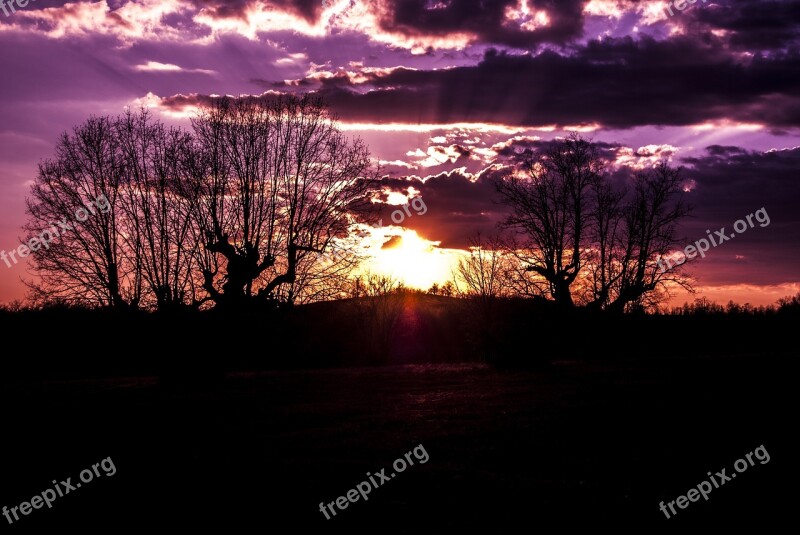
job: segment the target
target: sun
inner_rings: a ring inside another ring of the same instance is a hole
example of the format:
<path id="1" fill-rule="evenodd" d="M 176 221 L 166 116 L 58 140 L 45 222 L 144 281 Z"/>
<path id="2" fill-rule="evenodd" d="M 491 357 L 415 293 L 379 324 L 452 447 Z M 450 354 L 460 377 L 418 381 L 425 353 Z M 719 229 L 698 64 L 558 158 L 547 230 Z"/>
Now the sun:
<path id="1" fill-rule="evenodd" d="M 438 248 L 438 242 L 432 242 L 421 237 L 413 230 L 403 229 L 387 235 L 387 239 L 380 249 L 374 253 L 365 266 L 367 270 L 384 275 L 392 276 L 406 286 L 425 290 L 435 283 L 442 284 L 451 278 L 454 256 L 451 251 Z"/>

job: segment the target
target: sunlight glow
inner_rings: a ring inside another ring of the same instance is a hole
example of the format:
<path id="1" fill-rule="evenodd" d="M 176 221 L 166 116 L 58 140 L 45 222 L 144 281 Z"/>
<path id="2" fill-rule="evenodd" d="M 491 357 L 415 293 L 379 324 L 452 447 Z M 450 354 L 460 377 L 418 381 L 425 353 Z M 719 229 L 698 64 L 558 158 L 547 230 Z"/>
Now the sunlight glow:
<path id="1" fill-rule="evenodd" d="M 434 283 L 442 284 L 451 279 L 451 271 L 458 257 L 455 251 L 438 248 L 439 242 L 433 242 L 420 237 L 415 231 L 401 228 L 399 232 L 392 231 L 386 236 L 399 236 L 399 242 L 394 247 L 378 249 L 365 263 L 362 270 L 394 277 L 406 286 L 426 290 Z"/>

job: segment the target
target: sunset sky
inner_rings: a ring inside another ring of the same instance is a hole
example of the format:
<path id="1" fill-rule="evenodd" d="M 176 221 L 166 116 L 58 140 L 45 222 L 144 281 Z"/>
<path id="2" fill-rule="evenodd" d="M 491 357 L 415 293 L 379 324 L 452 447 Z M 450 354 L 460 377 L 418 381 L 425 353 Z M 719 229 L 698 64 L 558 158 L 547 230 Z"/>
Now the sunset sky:
<path id="1" fill-rule="evenodd" d="M 664 158 L 685 167 L 687 196 L 695 211 L 679 233 L 691 242 L 764 208 L 771 225 L 754 227 L 691 265 L 701 294 L 719 302 L 766 304 L 800 291 L 800 174 L 800 3 L 754 0 L 699 1 L 668 17 L 663 1 L 590 0 L 117 0 L 66 3 L 56 0 L 37 0 L 9 15 L 0 14 L 0 249 L 15 249 L 25 217 L 24 201 L 40 159 L 52 156 L 57 136 L 93 115 L 118 114 L 127 106 L 149 106 L 166 122 L 188 126 L 188 119 L 210 95 L 315 92 L 325 97 L 347 132 L 364 138 L 384 170 L 387 203 L 400 204 L 409 196 L 422 196 L 428 212 L 405 217 L 401 226 L 383 229 L 376 247 L 388 243 L 371 265 L 378 271 L 394 271 L 409 284 L 424 287 L 447 276 L 453 259 L 477 230 L 490 235 L 504 216 L 490 180 L 504 171 L 504 156 L 575 129 L 598 142 L 612 172 L 622 177 Z M 25 267 L 0 265 L 0 303 L 24 296 Z"/>

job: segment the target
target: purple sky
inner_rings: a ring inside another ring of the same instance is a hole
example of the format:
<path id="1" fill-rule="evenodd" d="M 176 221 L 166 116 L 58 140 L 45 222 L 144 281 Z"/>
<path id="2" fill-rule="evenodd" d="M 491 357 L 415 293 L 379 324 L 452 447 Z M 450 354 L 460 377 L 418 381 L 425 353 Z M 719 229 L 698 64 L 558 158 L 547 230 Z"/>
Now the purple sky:
<path id="1" fill-rule="evenodd" d="M 546 141 L 576 127 L 602 145 L 614 172 L 621 175 L 665 157 L 685 167 L 694 213 L 680 233 L 692 241 L 763 208 L 770 214 L 770 226 L 754 228 L 715 249 L 691 267 L 703 295 L 716 299 L 764 304 L 800 291 L 798 204 L 800 197 L 800 2 L 748 0 L 691 3 L 671 17 L 664 13 L 664 1 L 590 0 L 235 0 L 61 2 L 38 0 L 8 16 L 0 14 L 0 249 L 14 249 L 24 218 L 24 200 L 40 159 L 50 157 L 58 135 L 94 114 L 117 114 L 127 106 L 149 105 L 167 121 L 186 125 L 195 105 L 212 95 L 315 91 L 325 96 L 348 131 L 365 139 L 389 176 L 385 186 L 398 191 L 419 190 L 430 211 L 403 224 L 444 249 L 463 248 L 474 231 L 492 232 L 503 214 L 487 181 L 513 150 Z M 0 266 L 0 302 L 24 296 L 25 266 Z"/>

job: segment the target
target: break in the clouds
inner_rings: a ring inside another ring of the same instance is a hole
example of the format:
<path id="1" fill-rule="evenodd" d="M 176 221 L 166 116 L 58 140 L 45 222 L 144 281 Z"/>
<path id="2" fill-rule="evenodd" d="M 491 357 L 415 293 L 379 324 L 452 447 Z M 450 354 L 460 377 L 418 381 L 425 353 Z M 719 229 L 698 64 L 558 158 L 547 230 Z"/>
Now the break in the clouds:
<path id="1" fill-rule="evenodd" d="M 701 156 L 677 158 L 670 146 L 650 146 L 635 148 L 600 142 L 598 148 L 607 168 L 622 184 L 629 183 L 635 172 L 663 158 L 672 159 L 674 165 L 682 167 L 686 186 L 686 199 L 694 208 L 692 215 L 680 228 L 681 235 L 690 243 L 724 226 L 731 232 L 734 222 L 764 207 L 771 220 L 768 227 L 758 227 L 709 252 L 707 257 L 693 266 L 693 271 L 701 284 L 713 286 L 731 285 L 746 279 L 748 284 L 778 285 L 796 280 L 800 261 L 800 213 L 796 210 L 800 196 L 800 183 L 797 179 L 797 171 L 800 167 L 800 148 L 760 152 L 732 146 L 708 146 Z M 411 185 L 428 207 L 427 216 L 409 219 L 406 225 L 423 236 L 436 237 L 444 248 L 466 248 L 475 232 L 489 235 L 498 232 L 498 225 L 506 215 L 504 207 L 497 202 L 494 183 L 516 160 L 518 155 L 527 150 L 537 152 L 545 150 L 552 142 L 517 136 L 495 146 L 495 163 L 472 174 L 465 167 L 424 176 L 412 175 L 384 180 L 386 187 L 401 193 Z"/>

